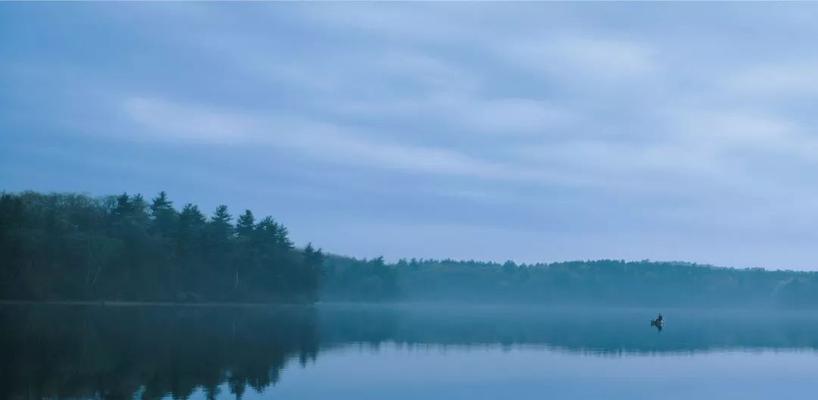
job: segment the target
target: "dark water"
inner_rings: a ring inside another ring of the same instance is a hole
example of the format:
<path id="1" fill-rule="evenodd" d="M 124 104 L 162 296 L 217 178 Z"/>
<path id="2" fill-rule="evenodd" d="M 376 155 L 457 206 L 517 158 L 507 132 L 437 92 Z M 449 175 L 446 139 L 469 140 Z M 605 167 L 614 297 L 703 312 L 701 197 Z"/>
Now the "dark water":
<path id="1" fill-rule="evenodd" d="M 818 387 L 818 314 L 808 312 L 664 310 L 667 323 L 660 333 L 648 323 L 655 310 L 582 310 L 494 307 L 401 306 L 239 307 L 161 307 L 39 306 L 0 305 L 0 399 L 79 398 L 151 399 L 160 398 L 381 399 L 539 399 L 550 398 L 617 399 L 661 398 L 666 399 L 735 399 L 811 397 Z"/>

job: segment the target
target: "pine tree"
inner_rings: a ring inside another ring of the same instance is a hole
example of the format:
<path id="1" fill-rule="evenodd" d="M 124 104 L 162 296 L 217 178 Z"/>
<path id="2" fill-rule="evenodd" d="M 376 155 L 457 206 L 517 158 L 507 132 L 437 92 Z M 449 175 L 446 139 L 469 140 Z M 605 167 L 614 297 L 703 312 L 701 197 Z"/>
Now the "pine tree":
<path id="1" fill-rule="evenodd" d="M 252 236 L 255 226 L 255 220 L 253 214 L 250 210 L 246 210 L 239 218 L 237 222 L 236 229 L 237 233 L 240 238 L 246 238 Z"/>
<path id="2" fill-rule="evenodd" d="M 152 223 L 151 232 L 157 232 L 166 237 L 169 237 L 173 236 L 178 216 L 172 205 L 172 203 L 167 197 L 166 192 L 161 191 L 158 196 L 153 199 L 150 206 Z"/>
<path id="3" fill-rule="evenodd" d="M 256 247 L 254 242 L 255 224 L 255 219 L 251 210 L 247 210 L 239 217 L 236 225 L 237 241 L 238 251 L 239 255 L 233 265 L 233 290 L 237 295 L 243 276 L 243 271 L 251 268 L 257 259 L 256 252 Z"/>

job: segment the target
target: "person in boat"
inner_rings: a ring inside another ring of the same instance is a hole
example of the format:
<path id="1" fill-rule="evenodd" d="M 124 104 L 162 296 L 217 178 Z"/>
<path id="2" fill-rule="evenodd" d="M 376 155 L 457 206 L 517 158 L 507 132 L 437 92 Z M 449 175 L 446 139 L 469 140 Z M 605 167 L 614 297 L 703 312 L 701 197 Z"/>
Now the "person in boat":
<path id="1" fill-rule="evenodd" d="M 657 324 L 659 324 L 663 323 L 663 318 L 662 314 L 658 314 L 658 315 L 655 321 L 656 321 Z"/>

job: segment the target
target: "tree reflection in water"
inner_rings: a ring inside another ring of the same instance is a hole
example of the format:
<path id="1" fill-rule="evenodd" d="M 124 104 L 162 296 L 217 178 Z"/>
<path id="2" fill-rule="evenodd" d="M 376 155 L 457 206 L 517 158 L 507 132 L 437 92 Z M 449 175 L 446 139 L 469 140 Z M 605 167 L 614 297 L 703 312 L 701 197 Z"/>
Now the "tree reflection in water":
<path id="1" fill-rule="evenodd" d="M 671 354 L 730 349 L 818 349 L 818 315 L 808 312 L 781 312 L 674 310 L 672 326 L 658 335 L 645 324 L 646 310 L 545 309 L 528 307 L 364 306 L 274 307 L 202 307 L 0 305 L 0 399 L 76 398 L 153 399 L 165 397 L 186 398 L 199 388 L 212 399 L 225 390 L 240 398 L 249 389 L 261 391 L 275 385 L 287 363 L 308 364 L 317 360 L 318 352 L 354 344 L 376 348 L 385 342 L 409 346 L 450 346 L 483 347 L 536 346 L 590 355 Z"/>
<path id="2" fill-rule="evenodd" d="M 176 398 L 186 398 L 198 387 L 202 387 L 210 398 L 216 395 L 220 384 L 227 382 L 231 391 L 239 396 L 249 387 L 260 390 L 276 383 L 282 368 L 289 359 L 296 358 L 303 364 L 315 359 L 318 348 L 313 310 L 300 308 L 268 309 L 221 307 L 216 308 L 31 306 L 2 307 L 0 326 L 4 326 L 0 339 L 0 354 L 4 355 L 0 367 L 0 398 L 16 399 L 33 398 L 131 398 L 139 391 L 144 399 L 157 399 L 169 394 Z"/>

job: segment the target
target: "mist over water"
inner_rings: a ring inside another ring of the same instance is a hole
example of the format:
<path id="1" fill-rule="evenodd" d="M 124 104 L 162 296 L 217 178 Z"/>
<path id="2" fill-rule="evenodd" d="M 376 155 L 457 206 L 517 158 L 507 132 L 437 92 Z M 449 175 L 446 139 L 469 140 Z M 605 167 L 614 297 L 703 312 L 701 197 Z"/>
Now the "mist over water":
<path id="1" fill-rule="evenodd" d="M 742 398 L 769 398 L 804 393 L 813 380 L 804 375 L 818 367 L 818 312 L 677 309 L 659 310 L 488 306 L 468 307 L 435 304 L 415 305 L 320 305 L 312 307 L 102 306 L 0 305 L 0 355 L 0 397 L 12 399 L 47 398 L 296 398 L 309 399 L 340 398 L 363 399 L 392 398 L 540 398 L 551 396 L 563 398 L 724 398 L 740 393 Z M 666 324 L 661 332 L 648 324 L 658 310 L 665 314 Z"/>

